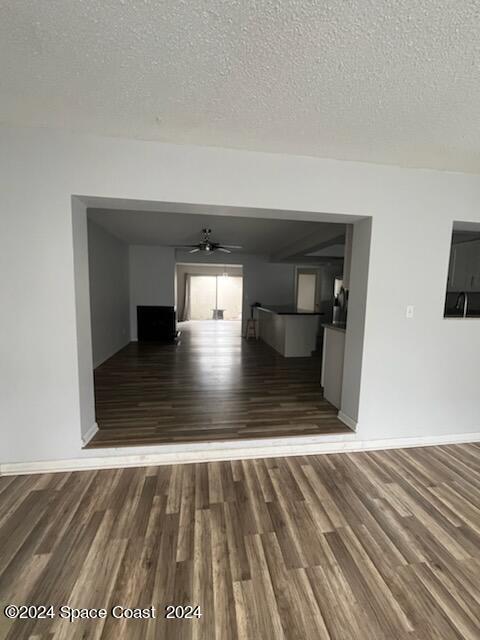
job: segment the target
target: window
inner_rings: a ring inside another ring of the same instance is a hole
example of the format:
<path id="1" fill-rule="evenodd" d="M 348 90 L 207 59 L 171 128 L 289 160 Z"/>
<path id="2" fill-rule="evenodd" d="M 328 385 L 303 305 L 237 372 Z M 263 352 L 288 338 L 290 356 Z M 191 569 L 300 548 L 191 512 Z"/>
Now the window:
<path id="1" fill-rule="evenodd" d="M 474 223 L 455 222 L 453 226 L 445 306 L 444 317 L 480 317 L 480 224 Z"/>

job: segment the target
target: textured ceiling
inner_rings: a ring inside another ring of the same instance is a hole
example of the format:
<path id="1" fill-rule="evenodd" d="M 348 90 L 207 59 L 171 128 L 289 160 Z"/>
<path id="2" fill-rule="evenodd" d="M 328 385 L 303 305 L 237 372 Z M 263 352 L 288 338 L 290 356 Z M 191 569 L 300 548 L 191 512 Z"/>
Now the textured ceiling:
<path id="1" fill-rule="evenodd" d="M 141 211 L 98 209 L 88 209 L 89 218 L 117 237 L 129 244 L 158 245 L 178 245 L 198 243 L 202 238 L 202 228 L 212 228 L 212 240 L 226 244 L 242 245 L 242 250 L 234 253 L 274 254 L 279 251 L 292 247 L 292 251 L 286 253 L 292 255 L 297 253 L 298 246 L 310 249 L 343 235 L 345 231 L 345 225 L 328 223 L 285 220 L 278 220 L 229 216 L 151 212 Z"/>
<path id="2" fill-rule="evenodd" d="M 60 2 L 33 0 L 0 2 L 0 122 L 43 125 L 114 135 L 186 143 L 313 155 L 327 157 L 480 172 L 480 4 L 479 0 L 175 0 L 64 0 Z"/>

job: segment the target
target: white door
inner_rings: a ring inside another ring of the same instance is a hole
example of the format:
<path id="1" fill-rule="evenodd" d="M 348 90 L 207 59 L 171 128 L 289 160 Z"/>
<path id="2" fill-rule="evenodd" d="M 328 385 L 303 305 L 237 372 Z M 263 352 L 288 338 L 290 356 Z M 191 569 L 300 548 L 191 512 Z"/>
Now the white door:
<path id="1" fill-rule="evenodd" d="M 317 273 L 305 273 L 299 272 L 297 282 L 297 311 L 312 312 L 316 311 Z"/>

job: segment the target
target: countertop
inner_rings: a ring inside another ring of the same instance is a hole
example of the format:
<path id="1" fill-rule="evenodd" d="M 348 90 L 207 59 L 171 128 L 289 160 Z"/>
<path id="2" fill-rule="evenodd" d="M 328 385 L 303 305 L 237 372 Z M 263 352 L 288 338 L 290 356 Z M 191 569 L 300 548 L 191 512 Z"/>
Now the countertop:
<path id="1" fill-rule="evenodd" d="M 444 319 L 462 319 L 460 320 L 467 319 L 478 319 L 480 318 L 480 314 L 474 313 L 463 316 L 463 314 L 452 314 L 454 313 L 450 314 L 444 315 Z"/>
<path id="2" fill-rule="evenodd" d="M 254 308 L 279 315 L 309 315 L 322 316 L 325 314 L 320 312 L 297 311 L 294 305 L 272 305 L 267 307 L 263 306 L 255 307 Z"/>
<path id="3" fill-rule="evenodd" d="M 335 324 L 331 323 L 326 323 L 321 326 L 325 328 L 330 329 L 342 332 L 346 332 L 346 324 L 344 323 L 339 323 Z"/>

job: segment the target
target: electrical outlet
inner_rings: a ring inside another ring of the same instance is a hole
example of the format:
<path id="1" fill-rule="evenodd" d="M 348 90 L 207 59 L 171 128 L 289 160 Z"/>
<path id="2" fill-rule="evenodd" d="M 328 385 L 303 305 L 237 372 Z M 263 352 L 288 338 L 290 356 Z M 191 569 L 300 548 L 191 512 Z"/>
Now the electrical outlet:
<path id="1" fill-rule="evenodd" d="M 412 305 L 408 305 L 406 308 L 406 318 L 410 319 L 414 317 L 414 306 Z"/>

